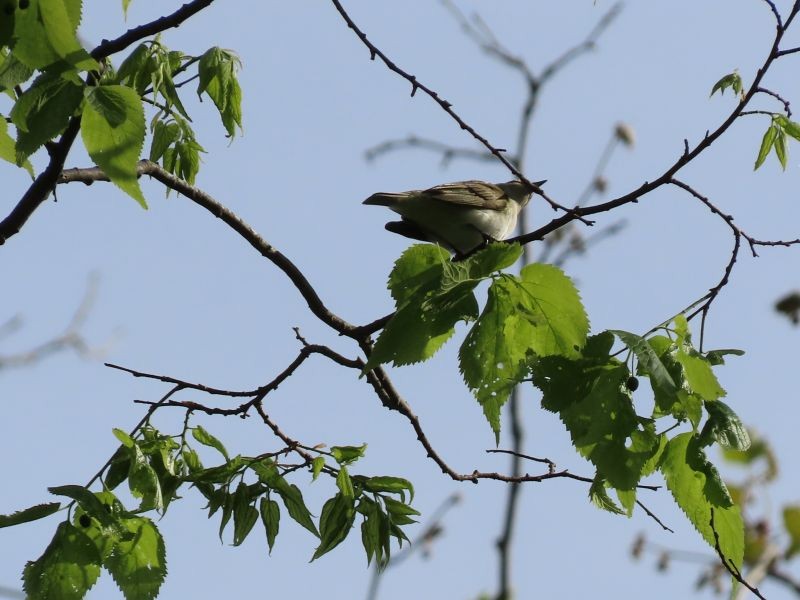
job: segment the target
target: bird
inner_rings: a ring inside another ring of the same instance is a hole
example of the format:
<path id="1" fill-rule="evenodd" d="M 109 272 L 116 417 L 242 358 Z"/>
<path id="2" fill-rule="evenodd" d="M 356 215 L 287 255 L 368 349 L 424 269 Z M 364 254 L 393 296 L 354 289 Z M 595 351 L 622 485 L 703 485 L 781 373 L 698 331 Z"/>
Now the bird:
<path id="1" fill-rule="evenodd" d="M 423 190 L 412 190 L 398 193 L 384 192 L 375 193 L 362 202 L 366 205 L 385 206 L 402 217 L 401 221 L 388 222 L 384 227 L 389 231 L 413 239 L 440 244 L 459 256 L 465 256 L 492 241 L 503 240 L 514 231 L 520 210 L 529 202 L 532 192 L 545 182 L 536 182 L 532 185 L 518 180 L 495 184 L 475 180 L 469 180 L 439 185 Z"/>

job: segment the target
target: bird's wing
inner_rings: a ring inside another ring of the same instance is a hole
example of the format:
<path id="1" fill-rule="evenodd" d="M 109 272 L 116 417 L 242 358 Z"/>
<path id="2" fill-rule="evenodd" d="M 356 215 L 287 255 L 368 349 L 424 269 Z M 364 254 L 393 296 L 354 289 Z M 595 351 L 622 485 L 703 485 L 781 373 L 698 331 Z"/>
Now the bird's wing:
<path id="1" fill-rule="evenodd" d="M 469 208 L 481 208 L 493 210 L 502 210 L 506 208 L 509 196 L 498 186 L 480 181 L 464 181 L 454 183 L 444 184 L 427 189 L 422 194 L 436 201 L 446 202 L 452 205 L 457 205 Z"/>

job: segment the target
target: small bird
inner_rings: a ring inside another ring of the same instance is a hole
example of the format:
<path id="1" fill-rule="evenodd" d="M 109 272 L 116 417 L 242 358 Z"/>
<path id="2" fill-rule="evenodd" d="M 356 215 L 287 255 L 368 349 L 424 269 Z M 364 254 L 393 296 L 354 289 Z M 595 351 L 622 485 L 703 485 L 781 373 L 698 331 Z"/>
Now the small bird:
<path id="1" fill-rule="evenodd" d="M 441 244 L 458 255 L 464 256 L 488 242 L 504 239 L 514 231 L 519 212 L 528 202 L 534 189 L 527 184 L 517 180 L 496 184 L 472 180 L 439 185 L 425 190 L 414 190 L 397 193 L 375 193 L 365 200 L 362 204 L 384 206 L 401 215 L 402 220 L 386 223 L 385 228 L 390 231 L 414 239 Z M 536 187 L 545 182 L 535 182 Z"/>

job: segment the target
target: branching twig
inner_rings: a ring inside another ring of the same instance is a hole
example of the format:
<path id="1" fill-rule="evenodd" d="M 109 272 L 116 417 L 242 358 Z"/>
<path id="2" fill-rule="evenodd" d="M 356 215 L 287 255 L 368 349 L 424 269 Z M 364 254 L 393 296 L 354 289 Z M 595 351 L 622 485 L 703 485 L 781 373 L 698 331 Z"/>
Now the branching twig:
<path id="1" fill-rule="evenodd" d="M 366 35 L 354 22 L 344 8 L 339 0 L 331 0 L 336 9 L 349 27 L 369 50 L 371 61 L 379 57 L 388 69 L 405 79 L 411 84 L 411 94 L 412 98 L 419 89 L 437 103 L 462 129 L 466 131 L 502 163 L 519 179 L 529 185 L 534 192 L 545 200 L 555 210 L 561 210 L 572 216 L 572 218 L 584 221 L 583 217 L 574 213 L 574 211 L 561 205 L 553 200 L 539 187 L 535 185 L 523 175 L 519 168 L 510 161 L 505 155 L 505 150 L 492 145 L 485 137 L 480 134 L 454 111 L 451 103 L 443 98 L 434 90 L 421 82 L 414 76 L 402 69 L 368 39 Z"/>

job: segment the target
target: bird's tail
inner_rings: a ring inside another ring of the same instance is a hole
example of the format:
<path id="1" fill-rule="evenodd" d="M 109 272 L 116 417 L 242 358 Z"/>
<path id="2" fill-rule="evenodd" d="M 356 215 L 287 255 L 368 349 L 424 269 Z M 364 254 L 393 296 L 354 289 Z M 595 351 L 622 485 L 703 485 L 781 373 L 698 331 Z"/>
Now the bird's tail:
<path id="1" fill-rule="evenodd" d="M 362 202 L 365 205 L 374 205 L 391 207 L 397 204 L 402 199 L 408 195 L 405 193 L 375 193 Z"/>

